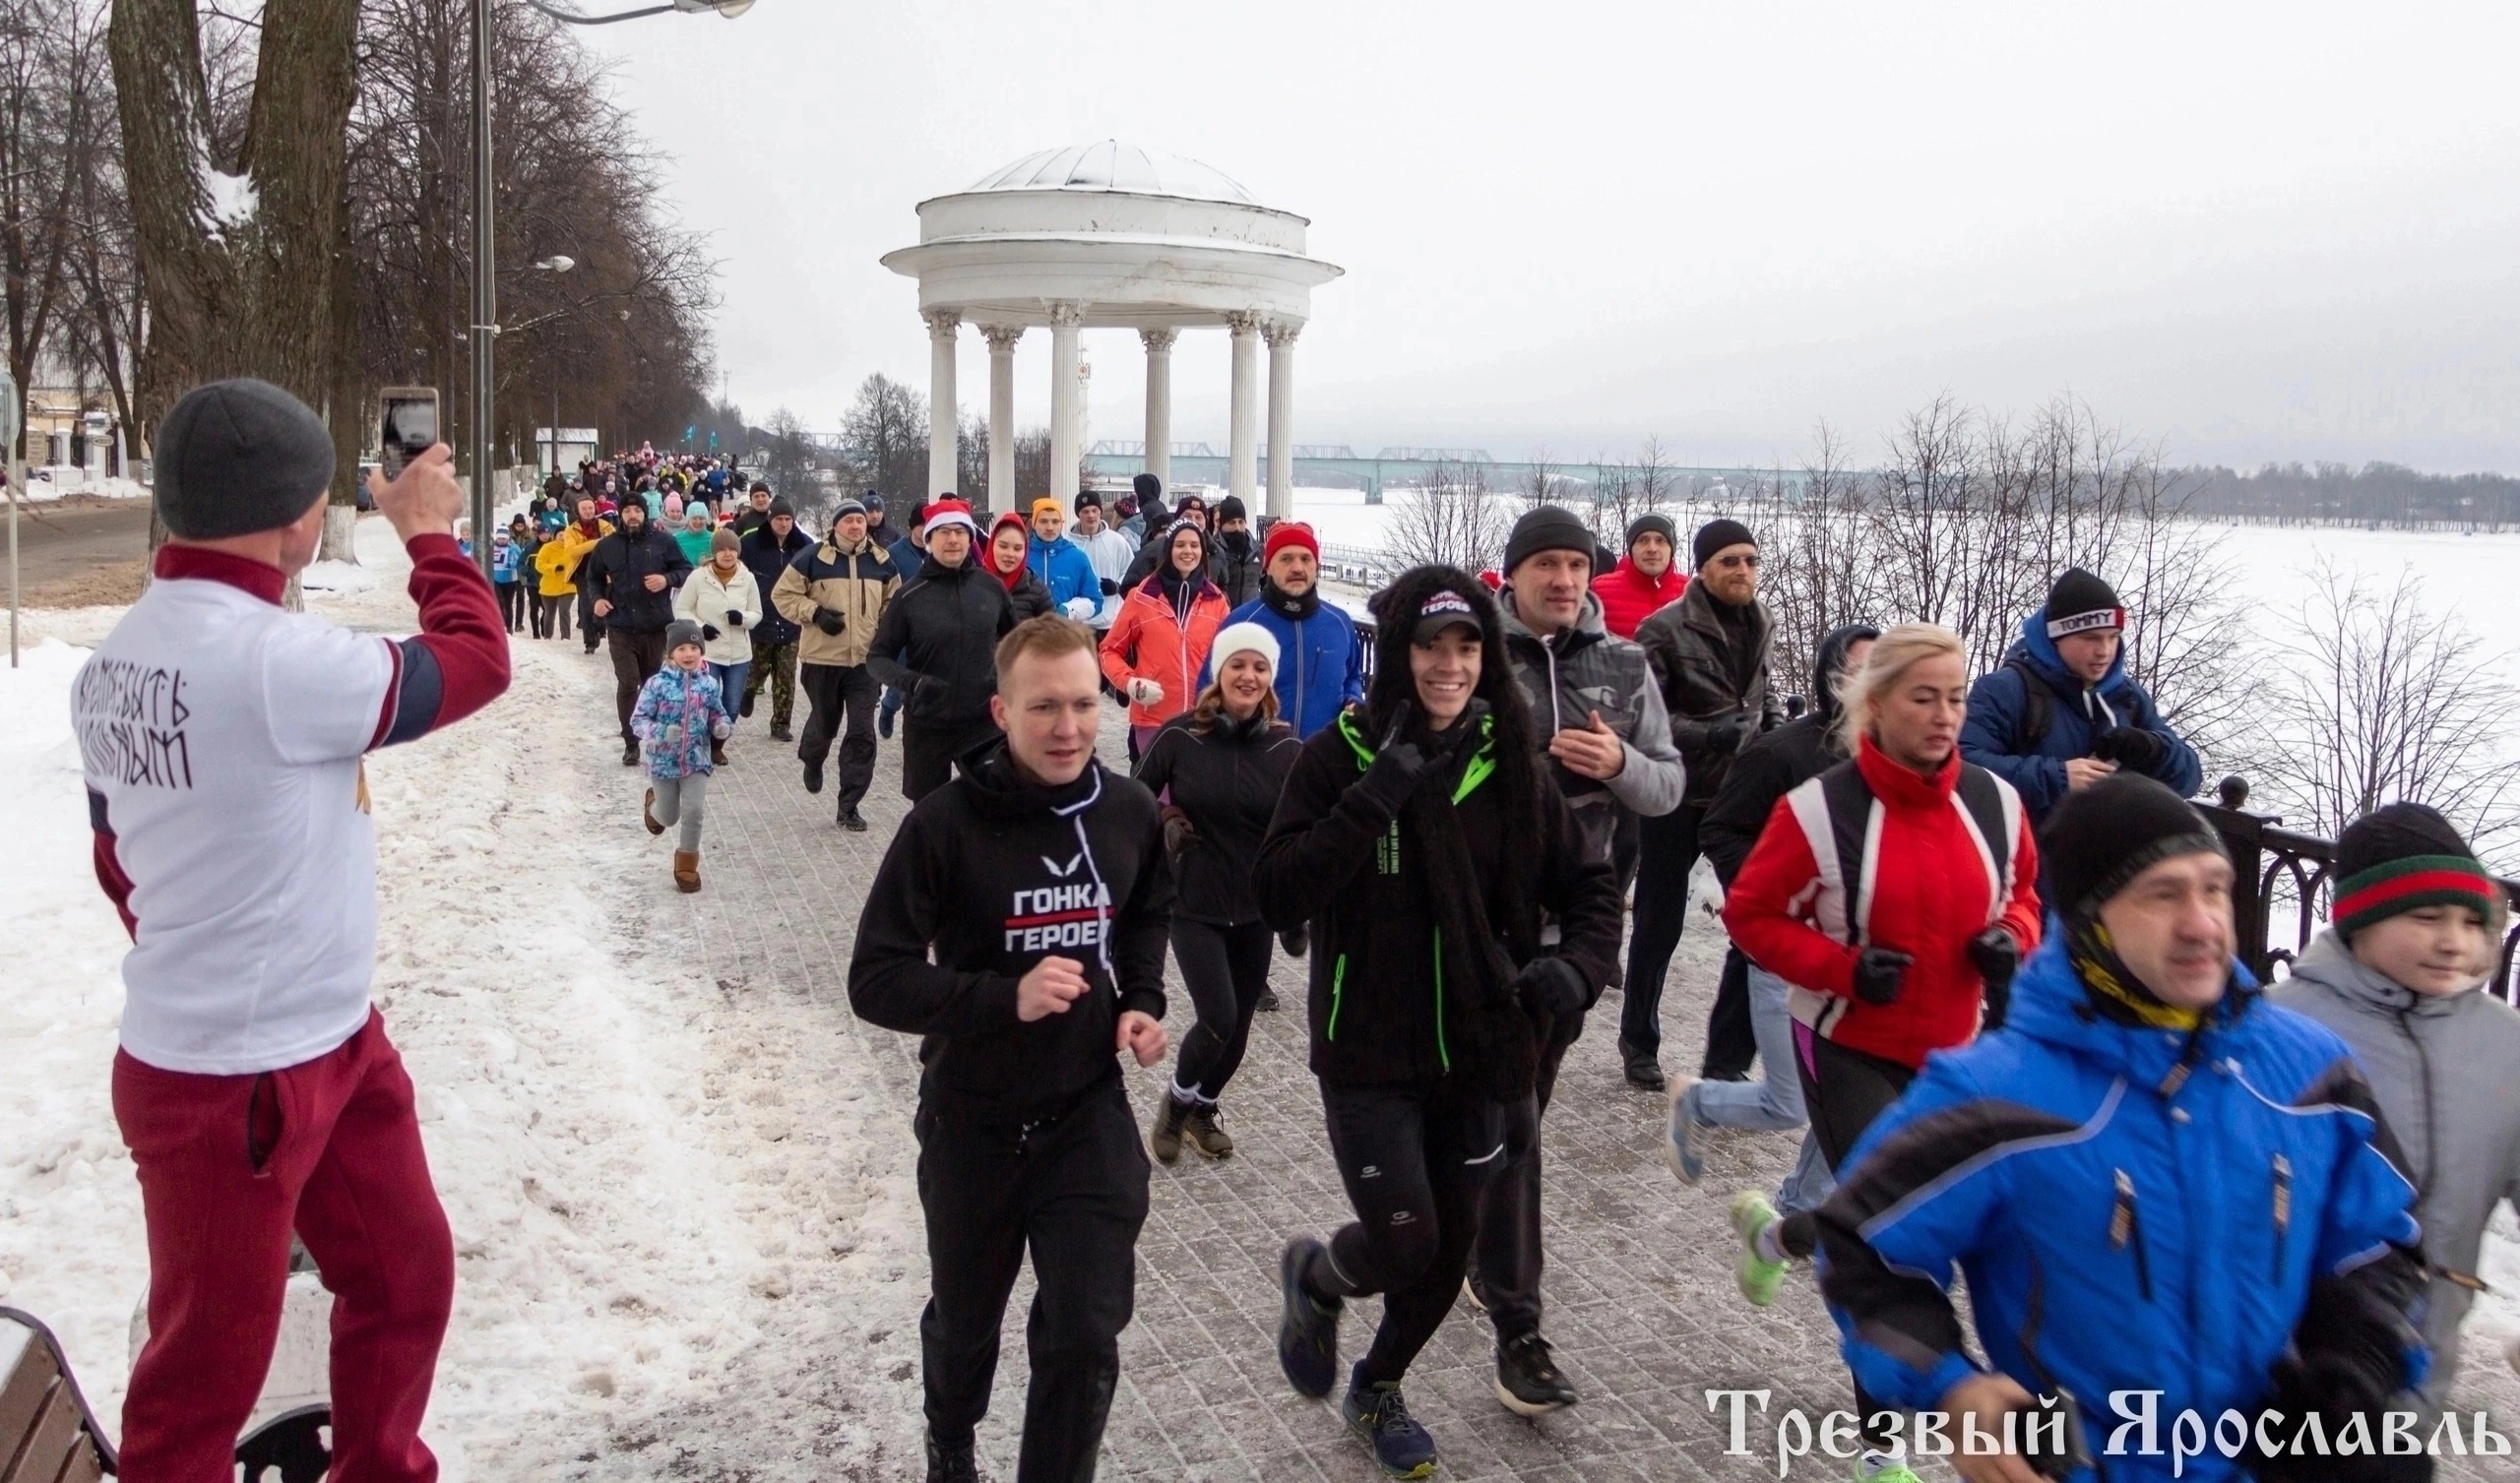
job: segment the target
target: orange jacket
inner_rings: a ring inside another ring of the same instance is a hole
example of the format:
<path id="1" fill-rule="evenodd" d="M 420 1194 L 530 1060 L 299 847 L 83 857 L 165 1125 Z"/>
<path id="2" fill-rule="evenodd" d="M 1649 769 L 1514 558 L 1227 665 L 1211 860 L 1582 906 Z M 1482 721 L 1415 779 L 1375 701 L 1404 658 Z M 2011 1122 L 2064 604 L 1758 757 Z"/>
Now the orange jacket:
<path id="1" fill-rule="evenodd" d="M 1163 688 L 1162 700 L 1150 708 L 1131 699 L 1129 720 L 1133 726 L 1156 726 L 1191 709 L 1197 697 L 1194 689 L 1216 636 L 1229 613 L 1224 593 L 1203 577 L 1185 624 L 1177 615 L 1173 603 L 1163 590 L 1160 577 L 1150 577 L 1129 591 L 1101 645 L 1100 658 L 1104 676 L 1126 698 L 1131 679 L 1150 680 Z"/>

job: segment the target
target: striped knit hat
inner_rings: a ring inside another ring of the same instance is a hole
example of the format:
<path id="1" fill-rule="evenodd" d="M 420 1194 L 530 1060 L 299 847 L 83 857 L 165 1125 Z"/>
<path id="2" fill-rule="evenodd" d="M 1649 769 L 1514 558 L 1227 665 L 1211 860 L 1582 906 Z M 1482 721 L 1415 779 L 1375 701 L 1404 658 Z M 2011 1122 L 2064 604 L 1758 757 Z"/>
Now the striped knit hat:
<path id="1" fill-rule="evenodd" d="M 2457 831 L 2439 812 L 2421 804 L 2402 802 L 2385 805 L 2351 824 L 2339 837 L 2336 853 L 2333 920 L 2339 935 L 2350 941 L 2354 933 L 2390 916 L 2431 905 L 2466 905 L 2490 926 L 2502 920 L 2503 893 Z"/>

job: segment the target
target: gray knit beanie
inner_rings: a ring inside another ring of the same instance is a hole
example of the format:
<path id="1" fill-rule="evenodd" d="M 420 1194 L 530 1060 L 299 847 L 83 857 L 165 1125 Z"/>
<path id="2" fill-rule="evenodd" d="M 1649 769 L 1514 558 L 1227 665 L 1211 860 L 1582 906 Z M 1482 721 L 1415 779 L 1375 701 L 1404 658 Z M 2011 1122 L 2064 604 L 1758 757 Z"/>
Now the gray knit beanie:
<path id="1" fill-rule="evenodd" d="M 155 502 L 167 529 L 180 539 L 209 540 L 255 533 L 288 525 L 324 498 L 334 473 L 334 451 L 329 431 L 314 411 L 285 390 L 257 379 L 240 378 L 205 384 L 184 395 L 162 420 L 155 444 Z"/>

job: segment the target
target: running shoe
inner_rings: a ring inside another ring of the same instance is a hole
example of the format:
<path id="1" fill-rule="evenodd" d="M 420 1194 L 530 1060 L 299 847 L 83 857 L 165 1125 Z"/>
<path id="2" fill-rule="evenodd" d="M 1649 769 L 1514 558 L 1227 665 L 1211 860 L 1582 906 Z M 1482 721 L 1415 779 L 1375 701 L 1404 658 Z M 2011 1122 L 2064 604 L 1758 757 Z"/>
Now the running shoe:
<path id="1" fill-rule="evenodd" d="M 1666 1164 L 1680 1182 L 1694 1187 L 1704 1176 L 1708 1126 L 1697 1115 L 1697 1081 L 1691 1079 L 1681 1084 L 1671 1099 L 1664 1154 Z"/>
<path id="2" fill-rule="evenodd" d="M 1921 1483 L 1919 1476 L 1909 1465 L 1903 1450 L 1888 1452 L 1866 1450 L 1856 1459 L 1851 1473 L 1856 1483 Z"/>
<path id="3" fill-rule="evenodd" d="M 1438 1467 L 1437 1450 L 1429 1433 L 1410 1415 L 1397 1383 L 1379 1383 L 1360 1387 L 1353 1382 L 1343 1401 L 1342 1414 L 1352 1430 L 1367 1445 L 1378 1467 L 1390 1478 L 1415 1479 L 1430 1477 Z"/>
<path id="4" fill-rule="evenodd" d="M 1327 1257 L 1326 1248 L 1317 1239 L 1299 1238 L 1289 1243 L 1281 1257 L 1282 1318 L 1277 1346 L 1283 1371 L 1298 1392 L 1313 1398 L 1326 1398 L 1337 1381 L 1337 1330 L 1344 1304 L 1334 1299 L 1326 1303 L 1308 1293 L 1300 1278 L 1316 1255 Z"/>
<path id="5" fill-rule="evenodd" d="M 1501 1403 L 1518 1415 L 1536 1417 L 1574 1404 L 1579 1395 L 1554 1364 L 1549 1344 L 1535 1330 L 1498 1344 L 1494 1392 Z"/>
<path id="6" fill-rule="evenodd" d="M 1745 1191 L 1735 1195 L 1731 1205 L 1731 1221 L 1743 1246 L 1736 1270 L 1737 1285 L 1745 1298 L 1756 1307 L 1772 1306 L 1777 1297 L 1789 1265 L 1782 1261 L 1772 1261 L 1760 1254 L 1759 1235 L 1780 1218 L 1767 1197 L 1755 1191 Z"/>

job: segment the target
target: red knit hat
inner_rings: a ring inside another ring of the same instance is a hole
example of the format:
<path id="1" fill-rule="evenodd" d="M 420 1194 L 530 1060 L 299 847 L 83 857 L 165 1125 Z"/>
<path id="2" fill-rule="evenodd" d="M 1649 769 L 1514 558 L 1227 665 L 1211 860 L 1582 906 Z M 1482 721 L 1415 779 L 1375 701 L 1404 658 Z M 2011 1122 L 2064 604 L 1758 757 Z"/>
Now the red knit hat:
<path id="1" fill-rule="evenodd" d="M 1307 524 L 1289 520 L 1275 523 L 1263 542 L 1263 563 L 1264 569 L 1279 551 L 1289 546 L 1298 546 L 1310 552 L 1317 562 L 1320 557 L 1320 548 L 1314 531 Z"/>

